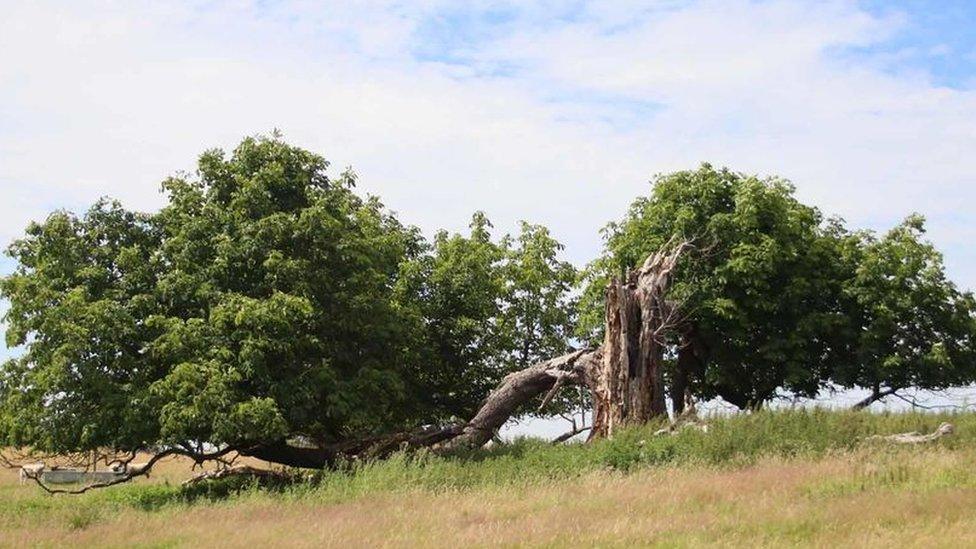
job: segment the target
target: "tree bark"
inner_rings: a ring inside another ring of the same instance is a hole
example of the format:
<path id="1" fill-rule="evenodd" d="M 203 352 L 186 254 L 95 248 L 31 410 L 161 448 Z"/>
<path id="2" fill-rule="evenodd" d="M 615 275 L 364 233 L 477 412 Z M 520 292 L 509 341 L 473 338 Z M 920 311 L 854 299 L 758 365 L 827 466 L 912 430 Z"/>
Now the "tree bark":
<path id="1" fill-rule="evenodd" d="M 612 436 L 615 430 L 626 425 L 644 423 L 655 418 L 667 415 L 663 374 L 663 362 L 666 339 L 679 322 L 677 305 L 665 299 L 675 266 L 686 245 L 683 243 L 669 250 L 663 250 L 650 256 L 641 268 L 627 273 L 623 280 L 613 279 L 606 290 L 605 319 L 605 336 L 601 366 L 590 383 L 594 404 L 592 429 L 589 439 Z"/>
<path id="2" fill-rule="evenodd" d="M 579 350 L 562 356 L 542 362 L 506 376 L 498 387 L 489 396 L 476 415 L 462 428 L 461 433 L 440 447 L 446 449 L 472 448 L 481 446 L 489 441 L 497 430 L 520 408 L 539 395 L 547 393 L 544 404 L 565 384 L 586 384 L 598 367 L 602 352 L 598 350 Z"/>

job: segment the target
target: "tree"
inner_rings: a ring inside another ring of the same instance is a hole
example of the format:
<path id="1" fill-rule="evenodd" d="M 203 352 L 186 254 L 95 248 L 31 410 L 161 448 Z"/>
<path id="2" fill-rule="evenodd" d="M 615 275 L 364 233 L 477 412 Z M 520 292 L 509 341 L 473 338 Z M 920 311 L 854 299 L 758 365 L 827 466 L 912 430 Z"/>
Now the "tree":
<path id="1" fill-rule="evenodd" d="M 437 365 L 428 370 L 424 383 L 429 398 L 438 400 L 434 406 L 447 414 L 443 419 L 472 417 L 488 393 L 506 374 L 570 350 L 568 343 L 574 329 L 575 303 L 569 298 L 577 274 L 572 265 L 557 258 L 562 246 L 543 227 L 522 222 L 518 236 L 504 236 L 496 242 L 492 239 L 490 222 L 482 211 L 472 217 L 469 236 L 440 231 L 435 237 L 431 249 L 411 262 L 407 269 L 411 274 L 406 293 L 424 318 L 422 355 L 425 362 Z M 553 413 L 572 406 L 566 398 L 555 402 L 548 410 Z"/>
<path id="2" fill-rule="evenodd" d="M 469 417 L 503 375 L 546 352 L 564 351 L 573 313 L 552 308 L 567 307 L 573 268 L 555 259 L 560 246 L 543 228 L 524 224 L 521 235 L 492 242 L 486 216 L 475 214 L 469 238 L 440 232 L 431 245 L 415 228 L 404 226 L 376 199 L 358 197 L 352 172 L 330 177 L 325 159 L 274 138 L 246 138 L 229 156 L 215 149 L 200 156 L 197 174 L 171 178 L 162 183 L 169 203 L 156 214 L 135 214 L 106 199 L 80 217 L 61 211 L 32 226 L 7 251 L 19 264 L 14 273 L 0 281 L 0 293 L 9 300 L 7 344 L 26 346 L 26 354 L 0 367 L 0 445 L 57 453 L 103 450 L 130 457 L 142 449 L 209 460 L 234 451 L 289 465 L 322 466 L 369 449 L 390 450 L 403 443 L 430 444 L 460 431 L 456 417 Z"/>
<path id="3" fill-rule="evenodd" d="M 673 407 L 680 412 L 690 382 L 701 397 L 719 396 L 740 407 L 758 406 L 773 397 L 779 387 L 804 395 L 814 395 L 826 380 L 829 369 L 850 351 L 844 337 L 849 331 L 841 302 L 844 263 L 839 261 L 839 241 L 817 210 L 797 202 L 792 185 L 777 178 L 761 179 L 703 165 L 699 169 L 655 177 L 651 196 L 636 199 L 624 221 L 610 224 L 605 230 L 606 250 L 588 269 L 583 327 L 599 338 L 601 297 L 611 275 L 638 266 L 647 256 L 675 239 L 692 243 L 676 267 L 670 299 L 683 304 L 683 321 L 669 343 L 669 377 Z"/>
<path id="4" fill-rule="evenodd" d="M 970 383 L 976 378 L 976 303 L 971 293 L 959 291 L 946 276 L 941 254 L 928 242 L 922 240 L 925 230 L 922 216 L 913 215 L 878 239 L 871 233 L 861 233 L 856 272 L 844 286 L 853 303 L 851 314 L 858 324 L 857 359 L 835 372 L 834 379 L 843 386 L 870 388 L 871 394 L 856 406 L 863 407 L 905 388 L 939 389 Z"/>
<path id="5" fill-rule="evenodd" d="M 8 253 L 20 262 L 17 271 L 0 283 L 3 296 L 9 299 L 6 340 L 8 346 L 27 344 L 24 356 L 7 361 L 0 370 L 0 445 L 30 445 L 45 451 L 62 453 L 104 446 L 124 446 L 155 437 L 151 424 L 136 418 L 153 414 L 149 386 L 157 374 L 159 363 L 146 353 L 145 345 L 154 335 L 154 329 L 142 321 L 155 311 L 154 288 L 160 235 L 148 217 L 124 211 L 117 203 L 101 200 L 81 220 L 63 211 L 53 213 L 44 224 L 30 224 L 26 237 L 14 243 Z"/>
<path id="6" fill-rule="evenodd" d="M 571 295 L 577 276 L 576 270 L 570 263 L 557 259 L 563 247 L 545 227 L 522 222 L 518 236 L 502 239 L 506 257 L 503 269 L 505 284 L 500 310 L 499 321 L 504 340 L 503 362 L 505 374 L 520 371 L 534 364 L 572 351 L 570 344 L 575 329 L 577 306 L 576 300 Z M 568 413 L 585 405 L 577 392 L 564 391 L 553 395 L 542 409 L 530 411 L 547 415 Z"/>
<path id="7" fill-rule="evenodd" d="M 401 276 L 401 264 L 421 251 L 420 232 L 403 226 L 374 199 L 360 199 L 351 191 L 355 181 L 349 173 L 330 180 L 324 159 L 273 139 L 245 139 L 230 158 L 215 150 L 200 156 L 198 179 L 172 178 L 163 183 L 170 203 L 155 216 L 129 214 L 116 205 L 99 204 L 79 220 L 61 212 L 29 230 L 9 251 L 20 265 L 1 287 L 10 304 L 8 342 L 27 345 L 27 354 L 6 369 L 3 391 L 4 443 L 53 451 L 115 448 L 126 451 L 162 445 L 198 450 L 202 444 L 243 447 L 301 436 L 321 444 L 412 425 L 429 414 L 411 405 L 420 386 L 415 365 L 408 361 L 413 335 L 392 290 Z"/>
<path id="8" fill-rule="evenodd" d="M 505 288 L 503 267 L 506 251 L 503 246 L 492 241 L 490 220 L 479 211 L 472 217 L 469 236 L 438 232 L 429 251 L 413 260 L 407 267 L 411 275 L 406 294 L 421 315 L 421 331 L 419 336 L 423 344 L 418 351 L 422 360 L 431 365 L 421 382 L 434 409 L 441 411 L 441 420 L 470 416 L 504 371 L 500 362 L 505 339 L 497 322 L 498 311 Z"/>
<path id="9" fill-rule="evenodd" d="M 576 404 L 559 393 L 568 386 L 587 387 L 594 409 L 593 436 L 611 436 L 618 427 L 665 417 L 668 392 L 677 412 L 692 387 L 700 397 L 719 395 L 742 407 L 761 405 L 781 389 L 810 396 L 827 383 L 874 386 L 876 395 L 912 384 L 932 388 L 973 380 L 976 299 L 947 282 L 939 253 L 921 239 L 922 221 L 914 217 L 881 239 L 848 230 L 794 199 L 792 186 L 778 178 L 760 179 L 710 167 L 658 177 L 651 195 L 635 201 L 625 221 L 607 227 L 607 250 L 586 271 L 581 316 L 577 319 L 571 285 L 577 272 L 557 257 L 562 246 L 542 227 L 523 223 L 517 236 L 493 240 L 486 215 L 475 213 L 468 236 L 441 232 L 428 243 L 415 228 L 405 226 L 376 199 L 357 196 L 353 173 L 329 177 L 325 159 L 274 138 L 245 138 L 229 157 L 216 149 L 200 156 L 197 174 L 165 180 L 168 204 L 156 214 L 136 214 L 104 199 L 80 217 L 57 211 L 8 248 L 19 267 L 0 282 L 0 294 L 9 301 L 7 344 L 26 346 L 26 354 L 0 367 L 0 444 L 56 453 L 104 450 L 126 464 L 141 450 L 155 452 L 148 465 L 126 474 L 119 482 L 147 473 L 160 458 L 178 453 L 203 462 L 234 452 L 297 467 L 324 467 L 344 458 L 383 455 L 401 448 L 433 447 L 439 452 L 484 444 L 514 414 L 563 412 Z M 590 347 L 572 350 L 570 335 L 578 323 Z"/>

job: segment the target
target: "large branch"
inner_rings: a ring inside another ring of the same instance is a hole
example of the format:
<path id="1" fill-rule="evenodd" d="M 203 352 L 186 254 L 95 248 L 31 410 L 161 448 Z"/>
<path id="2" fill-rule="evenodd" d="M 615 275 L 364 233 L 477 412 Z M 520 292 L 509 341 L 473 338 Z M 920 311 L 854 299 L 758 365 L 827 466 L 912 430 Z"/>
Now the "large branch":
<path id="1" fill-rule="evenodd" d="M 258 445 L 239 451 L 243 455 L 278 464 L 294 467 L 319 469 L 333 466 L 342 461 L 385 457 L 396 451 L 432 446 L 457 436 L 462 432 L 462 425 L 451 425 L 444 427 L 433 427 L 407 432 L 342 441 L 337 443 L 316 447 L 296 446 L 284 441 Z"/>
<path id="2" fill-rule="evenodd" d="M 894 387 L 882 390 L 878 388 L 873 389 L 870 395 L 852 406 L 852 410 L 860 410 L 868 407 L 875 402 L 880 400 L 888 396 L 896 394 L 899 389 Z"/>
<path id="3" fill-rule="evenodd" d="M 593 369 L 598 367 L 602 351 L 584 349 L 542 362 L 506 376 L 498 387 L 491 393 L 477 413 L 467 424 L 462 427 L 461 433 L 440 447 L 446 449 L 471 448 L 480 447 L 489 441 L 497 430 L 524 405 L 540 395 L 566 383 L 575 384 L 585 384 L 592 374 Z"/>

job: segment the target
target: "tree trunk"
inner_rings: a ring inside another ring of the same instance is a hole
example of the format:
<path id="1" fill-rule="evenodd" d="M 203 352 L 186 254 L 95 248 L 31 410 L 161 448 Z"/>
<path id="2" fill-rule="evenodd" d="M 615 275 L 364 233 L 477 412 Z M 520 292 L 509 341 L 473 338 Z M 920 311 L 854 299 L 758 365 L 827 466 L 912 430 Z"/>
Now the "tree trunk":
<path id="1" fill-rule="evenodd" d="M 690 398 L 692 378 L 704 375 L 705 347 L 697 334 L 697 330 L 693 324 L 689 324 L 683 331 L 679 340 L 678 353 L 674 375 L 672 380 L 670 393 L 675 417 L 679 416 L 684 412 L 686 400 Z"/>
<path id="2" fill-rule="evenodd" d="M 663 359 L 667 336 L 677 323 L 677 306 L 665 299 L 676 262 L 686 245 L 682 244 L 669 251 L 661 251 L 649 257 L 640 269 L 627 273 L 624 281 L 613 279 L 606 290 L 605 321 L 605 336 L 601 366 L 589 383 L 594 401 L 592 430 L 589 439 L 612 436 L 615 430 L 623 426 L 642 423 L 667 414 L 663 373 Z"/>

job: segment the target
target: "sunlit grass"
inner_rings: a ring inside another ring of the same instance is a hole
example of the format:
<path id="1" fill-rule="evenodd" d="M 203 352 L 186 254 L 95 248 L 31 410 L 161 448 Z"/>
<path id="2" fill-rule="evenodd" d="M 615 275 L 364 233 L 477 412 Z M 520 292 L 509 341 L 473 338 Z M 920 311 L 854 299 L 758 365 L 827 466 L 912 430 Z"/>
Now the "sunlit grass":
<path id="1" fill-rule="evenodd" d="M 976 417 L 968 415 L 893 414 L 889 415 L 821 411 L 764 412 L 711 420 L 709 432 L 686 431 L 676 436 L 652 437 L 653 427 L 626 431 L 612 440 L 583 445 L 553 446 L 542 441 L 520 440 L 491 450 L 459 456 L 399 455 L 384 461 L 349 465 L 340 471 L 321 473 L 312 481 L 271 489 L 238 479 L 183 488 L 179 481 L 190 474 L 188 463 L 172 459 L 151 479 L 78 496 L 50 497 L 31 485 L 19 486 L 13 472 L 0 477 L 0 545 L 83 543 L 124 546 L 133 544 L 238 545 L 291 541 L 307 545 L 352 544 L 435 545 L 510 543 L 626 545 L 650 540 L 664 545 L 825 543 L 833 539 L 868 545 L 894 540 L 891 532 L 932 533 L 928 520 L 937 521 L 976 542 L 976 521 L 943 504 L 976 506 Z M 932 429 L 947 419 L 957 426 L 956 434 L 925 447 L 894 447 L 863 439 L 872 434 Z M 910 515 L 920 505 L 936 506 Z"/>

